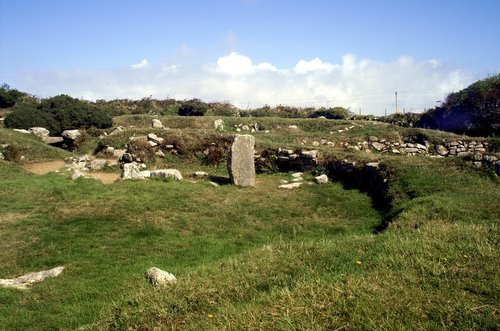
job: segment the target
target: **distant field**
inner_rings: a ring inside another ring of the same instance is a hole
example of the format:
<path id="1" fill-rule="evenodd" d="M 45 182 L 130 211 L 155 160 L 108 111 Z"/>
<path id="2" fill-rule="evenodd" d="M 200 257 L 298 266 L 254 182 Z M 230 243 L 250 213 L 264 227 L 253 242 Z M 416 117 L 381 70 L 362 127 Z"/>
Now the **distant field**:
<path id="1" fill-rule="evenodd" d="M 366 192 L 337 183 L 303 185 L 295 190 L 278 189 L 281 180 L 291 180 L 290 173 L 258 174 L 255 188 L 242 188 L 225 184 L 215 187 L 206 180 L 191 178 L 190 172 L 202 170 L 219 179 L 227 178 L 226 165 L 206 166 L 196 159 L 170 156 L 149 167 L 176 167 L 186 178 L 181 182 L 156 180 L 119 182 L 107 185 L 92 179 L 71 180 L 59 174 L 34 175 L 22 169 L 20 162 L 62 159 L 72 154 L 43 144 L 35 137 L 0 128 L 0 144 L 15 144 L 16 156 L 26 156 L 22 161 L 0 161 L 0 279 L 63 265 L 67 268 L 60 276 L 48 279 L 27 291 L 0 288 L 0 330 L 108 330 L 222 330 L 260 329 L 267 330 L 380 330 L 414 329 L 495 330 L 499 324 L 499 246 L 500 194 L 499 181 L 491 172 L 473 168 L 460 159 L 439 159 L 347 151 L 326 146 L 318 146 L 320 153 L 361 162 L 375 160 L 384 164 L 389 180 L 390 205 L 385 209 L 376 209 Z M 309 119 L 225 118 L 227 132 L 215 133 L 211 117 L 190 118 L 173 116 L 160 118 L 177 135 L 200 139 L 209 134 L 235 135 L 235 124 L 255 122 L 271 132 L 254 132 L 258 147 L 313 148 L 311 141 L 326 138 L 334 143 L 362 141 L 373 135 L 386 139 L 415 133 L 408 129 L 374 123 Z M 90 134 L 77 153 L 94 152 L 100 140 L 110 146 L 123 147 L 130 136 L 156 131 L 149 128 L 151 116 L 128 115 L 115 118 L 113 123 L 127 128 L 121 133 L 101 139 Z M 177 285 L 155 289 L 145 281 L 144 272 L 153 266 L 172 272 L 178 279 Z M 430 139 L 464 139 L 468 138 L 427 130 L 418 130 Z M 384 220 L 392 221 L 382 233 L 375 231 Z M 345 132 L 336 131 L 353 124 L 362 125 Z M 317 172 L 308 172 L 303 176 L 310 181 Z"/>

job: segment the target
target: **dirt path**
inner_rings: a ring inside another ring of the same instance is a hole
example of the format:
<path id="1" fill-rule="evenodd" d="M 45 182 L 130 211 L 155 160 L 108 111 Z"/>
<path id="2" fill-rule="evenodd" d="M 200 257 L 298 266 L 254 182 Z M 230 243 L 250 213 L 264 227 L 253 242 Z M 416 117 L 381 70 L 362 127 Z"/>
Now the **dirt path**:
<path id="1" fill-rule="evenodd" d="M 65 165 L 65 161 L 61 160 L 56 160 L 54 161 L 38 162 L 23 164 L 22 167 L 26 170 L 36 174 L 47 174 L 47 173 L 62 169 Z"/>
<path id="2" fill-rule="evenodd" d="M 61 160 L 54 160 L 56 161 L 36 162 L 23 164 L 22 167 L 26 170 L 32 172 L 32 173 L 41 175 L 63 169 L 65 165 L 65 161 Z M 114 182 L 120 178 L 120 174 L 116 173 L 98 172 L 87 172 L 86 176 L 94 178 L 100 181 L 105 184 L 110 184 Z"/>
<path id="3" fill-rule="evenodd" d="M 90 172 L 86 174 L 88 176 L 96 179 L 100 181 L 105 184 L 110 184 L 114 182 L 120 178 L 120 174 L 116 173 L 96 172 Z"/>

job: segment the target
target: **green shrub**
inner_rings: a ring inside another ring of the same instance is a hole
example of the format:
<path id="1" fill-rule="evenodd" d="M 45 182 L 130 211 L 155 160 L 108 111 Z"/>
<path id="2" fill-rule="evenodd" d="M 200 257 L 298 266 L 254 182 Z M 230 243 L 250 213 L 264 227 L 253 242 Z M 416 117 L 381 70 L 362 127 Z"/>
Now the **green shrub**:
<path id="1" fill-rule="evenodd" d="M 56 135 L 65 130 L 72 129 L 89 128 L 93 127 L 98 128 L 107 128 L 112 126 L 112 120 L 110 116 L 107 112 L 101 110 L 89 102 L 84 101 L 65 95 L 61 95 L 43 100 L 39 103 L 27 102 L 19 102 L 12 108 L 12 112 L 7 115 L 5 119 L 5 126 L 11 128 L 20 128 L 27 129 L 31 127 L 38 126 L 47 128 L 52 134 Z"/>
<path id="2" fill-rule="evenodd" d="M 336 107 L 332 108 L 321 108 L 318 110 L 311 113 L 309 117 L 313 118 L 317 118 L 322 116 L 328 119 L 347 119 L 353 116 L 354 114 L 347 109 L 342 107 Z"/>
<path id="3" fill-rule="evenodd" d="M 466 88 L 458 92 L 450 94 L 442 105 L 423 114 L 417 125 L 426 128 L 443 130 L 460 134 L 465 134 L 475 136 L 500 136 L 500 74 L 482 80 L 478 81 Z"/>
<path id="4" fill-rule="evenodd" d="M 183 101 L 180 106 L 178 111 L 178 115 L 183 116 L 202 116 L 206 113 L 208 109 L 208 105 L 205 103 L 198 99 L 190 99 L 192 100 Z"/>
<path id="5" fill-rule="evenodd" d="M 11 89 L 9 85 L 4 83 L 0 88 L 0 109 L 4 108 L 8 108 L 13 106 L 24 97 L 28 95 L 27 94 L 23 92 L 21 92 L 16 89 Z"/>

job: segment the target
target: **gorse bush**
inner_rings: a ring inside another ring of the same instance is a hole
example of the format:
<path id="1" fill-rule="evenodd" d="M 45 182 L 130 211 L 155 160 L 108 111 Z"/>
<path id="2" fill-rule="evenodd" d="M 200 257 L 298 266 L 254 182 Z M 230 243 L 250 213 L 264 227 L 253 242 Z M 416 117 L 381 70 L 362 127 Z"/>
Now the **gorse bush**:
<path id="1" fill-rule="evenodd" d="M 342 107 L 334 107 L 332 108 L 321 108 L 311 113 L 309 117 L 313 118 L 317 118 L 322 116 L 328 119 L 347 119 L 353 116 L 354 114 L 347 109 Z"/>
<path id="2" fill-rule="evenodd" d="M 11 89 L 9 85 L 4 83 L 0 88 L 0 109 L 4 108 L 8 108 L 13 106 L 20 100 L 27 95 L 26 93 L 18 91 L 17 89 Z"/>
<path id="3" fill-rule="evenodd" d="M 476 136 L 500 136 L 500 73 L 498 75 L 481 80 L 458 92 L 450 94 L 442 105 L 423 114 L 417 126 L 432 129 L 436 129 L 453 132 L 459 134 L 464 134 Z"/>
<path id="4" fill-rule="evenodd" d="M 14 105 L 11 113 L 6 116 L 5 121 L 5 126 L 11 128 L 18 128 L 27 129 L 31 127 L 38 126 L 47 128 L 53 134 L 60 134 L 63 130 L 95 127 L 96 128 L 107 128 L 112 126 L 112 120 L 110 115 L 106 112 L 101 110 L 91 103 L 70 97 L 66 95 L 60 95 L 48 99 L 44 99 L 39 103 L 29 102 L 19 102 Z"/>
<path id="5" fill-rule="evenodd" d="M 183 101 L 178 111 L 178 115 L 183 116 L 204 116 L 208 109 L 208 105 L 200 100 L 198 99 L 190 99 L 192 100 Z"/>

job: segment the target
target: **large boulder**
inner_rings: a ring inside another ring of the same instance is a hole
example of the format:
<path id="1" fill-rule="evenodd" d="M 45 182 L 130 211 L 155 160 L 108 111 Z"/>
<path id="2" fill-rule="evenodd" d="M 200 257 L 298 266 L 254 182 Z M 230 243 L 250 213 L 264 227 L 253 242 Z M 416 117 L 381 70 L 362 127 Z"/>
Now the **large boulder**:
<path id="1" fill-rule="evenodd" d="M 66 130 L 62 132 L 61 136 L 66 139 L 73 140 L 73 141 L 77 139 L 81 134 L 79 130 Z"/>
<path id="2" fill-rule="evenodd" d="M 254 153 L 255 138 L 251 135 L 236 135 L 236 136 L 229 152 L 227 165 L 230 178 L 235 185 L 246 186 L 255 186 L 255 176 Z"/>

